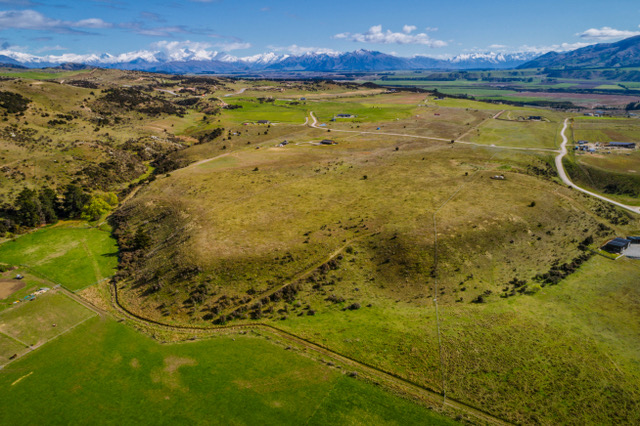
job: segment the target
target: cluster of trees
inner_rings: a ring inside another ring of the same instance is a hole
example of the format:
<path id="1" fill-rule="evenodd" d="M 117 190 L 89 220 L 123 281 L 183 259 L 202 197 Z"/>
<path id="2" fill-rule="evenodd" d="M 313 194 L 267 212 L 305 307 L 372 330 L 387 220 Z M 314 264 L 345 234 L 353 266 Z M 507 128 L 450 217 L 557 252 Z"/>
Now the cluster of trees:
<path id="1" fill-rule="evenodd" d="M 210 132 L 198 136 L 198 143 L 201 143 L 200 144 L 209 142 L 223 135 L 223 134 L 225 130 L 224 128 L 218 128 L 214 129 Z"/>
<path id="2" fill-rule="evenodd" d="M 13 205 L 5 205 L 0 211 L 0 235 L 10 232 L 15 233 L 25 228 L 31 228 L 45 224 L 54 224 L 60 219 L 70 219 L 79 218 L 87 220 L 96 220 L 117 204 L 118 200 L 116 195 L 112 193 L 102 193 L 91 195 L 78 185 L 70 184 L 65 187 L 64 192 L 60 194 L 48 187 L 43 187 L 38 190 L 25 188 L 19 193 Z"/>
<path id="3" fill-rule="evenodd" d="M 104 91 L 105 95 L 101 99 L 101 101 L 109 103 L 127 111 L 135 110 L 153 116 L 161 114 L 175 115 L 182 117 L 186 111 L 182 108 L 178 107 L 170 102 L 160 98 L 153 97 L 134 88 L 112 88 Z"/>
<path id="4" fill-rule="evenodd" d="M 31 101 L 25 97 L 20 94 L 6 91 L 0 91 L 0 107 L 4 108 L 6 112 L 12 114 L 24 112 L 27 109 L 28 105 Z"/>
<path id="5" fill-rule="evenodd" d="M 640 102 L 632 102 L 628 104 L 627 105 L 625 108 L 627 111 L 631 111 L 640 110 Z"/>

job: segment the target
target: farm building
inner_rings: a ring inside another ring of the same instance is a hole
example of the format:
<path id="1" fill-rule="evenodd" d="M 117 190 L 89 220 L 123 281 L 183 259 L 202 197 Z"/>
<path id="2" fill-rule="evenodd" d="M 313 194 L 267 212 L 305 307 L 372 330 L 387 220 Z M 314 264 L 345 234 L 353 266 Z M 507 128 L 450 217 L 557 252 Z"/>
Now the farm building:
<path id="1" fill-rule="evenodd" d="M 629 236 L 626 238 L 629 242 L 630 240 L 630 244 L 640 244 L 640 237 L 636 236 Z"/>
<path id="2" fill-rule="evenodd" d="M 579 140 L 578 143 L 579 145 L 583 145 L 588 143 L 588 141 L 584 140 Z"/>
<path id="3" fill-rule="evenodd" d="M 636 145 L 636 143 L 632 142 L 611 142 L 607 145 L 610 147 L 614 147 L 631 149 L 635 149 Z"/>
<path id="4" fill-rule="evenodd" d="M 606 243 L 603 247 L 603 251 L 604 250 L 611 253 L 621 253 L 628 248 L 631 243 L 629 240 L 622 238 L 616 238 Z"/>
<path id="5" fill-rule="evenodd" d="M 542 119 L 542 117 L 540 116 L 529 116 L 528 119 L 530 120 L 541 121 Z"/>
<path id="6" fill-rule="evenodd" d="M 350 114 L 338 114 L 337 113 L 336 118 L 351 118 L 355 117 L 354 115 Z"/>
<path id="7" fill-rule="evenodd" d="M 332 140 L 326 139 L 324 141 L 323 139 L 320 143 L 324 145 L 335 145 L 338 143 Z"/>
<path id="8" fill-rule="evenodd" d="M 258 119 L 257 124 L 270 124 L 270 121 L 268 120 L 259 120 Z"/>

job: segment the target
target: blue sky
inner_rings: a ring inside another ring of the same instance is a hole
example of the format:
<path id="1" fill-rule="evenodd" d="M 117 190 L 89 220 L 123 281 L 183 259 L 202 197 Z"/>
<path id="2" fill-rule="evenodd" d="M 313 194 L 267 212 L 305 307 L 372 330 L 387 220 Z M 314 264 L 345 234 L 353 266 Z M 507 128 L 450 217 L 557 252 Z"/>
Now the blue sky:
<path id="1" fill-rule="evenodd" d="M 307 51 L 350 51 L 362 48 L 407 56 L 415 55 L 444 56 L 477 51 L 565 50 L 596 42 L 614 41 L 640 33 L 640 2 L 623 0 L 608 1 L 539 0 L 535 2 L 509 1 L 471 1 L 395 0 L 382 2 L 329 0 L 308 2 L 284 0 L 226 0 L 156 1 L 85 0 L 81 1 L 48 0 L 0 0 L 0 49 L 39 55 L 121 53 L 142 50 L 152 50 L 186 47 L 208 51 L 227 51 L 237 56 L 247 56 L 270 51 L 298 54 Z"/>

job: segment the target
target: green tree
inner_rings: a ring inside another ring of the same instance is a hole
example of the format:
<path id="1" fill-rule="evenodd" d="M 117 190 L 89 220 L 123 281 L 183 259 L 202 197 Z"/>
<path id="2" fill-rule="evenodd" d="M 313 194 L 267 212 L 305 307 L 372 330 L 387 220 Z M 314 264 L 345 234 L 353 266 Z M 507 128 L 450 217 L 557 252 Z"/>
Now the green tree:
<path id="1" fill-rule="evenodd" d="M 102 199 L 106 202 L 112 207 L 117 205 L 118 203 L 118 198 L 116 194 L 112 192 L 109 192 L 105 193 L 100 193 L 99 195 L 101 199 Z"/>
<path id="2" fill-rule="evenodd" d="M 16 200 L 15 207 L 16 205 L 16 216 L 17 222 L 24 226 L 33 227 L 40 225 L 44 220 L 41 214 L 40 204 L 35 190 L 24 188 L 19 194 Z"/>
<path id="3" fill-rule="evenodd" d="M 134 236 L 132 241 L 134 250 L 144 249 L 150 246 L 151 242 L 151 239 L 147 233 L 140 227 L 139 227 L 136 232 Z"/>
<path id="4" fill-rule="evenodd" d="M 77 217 L 81 214 L 84 207 L 89 201 L 91 197 L 85 193 L 81 187 L 73 184 L 68 184 L 65 189 L 63 204 L 63 211 L 66 216 L 72 218 Z"/>
<path id="5" fill-rule="evenodd" d="M 99 197 L 91 197 L 88 203 L 84 204 L 80 218 L 90 221 L 98 220 L 101 216 L 109 211 L 110 207 L 108 203 Z"/>
<path id="6" fill-rule="evenodd" d="M 56 212 L 57 206 L 57 195 L 55 191 L 50 188 L 46 187 L 40 190 L 38 194 L 38 198 L 40 205 L 41 213 L 46 223 L 55 223 L 59 220 Z"/>

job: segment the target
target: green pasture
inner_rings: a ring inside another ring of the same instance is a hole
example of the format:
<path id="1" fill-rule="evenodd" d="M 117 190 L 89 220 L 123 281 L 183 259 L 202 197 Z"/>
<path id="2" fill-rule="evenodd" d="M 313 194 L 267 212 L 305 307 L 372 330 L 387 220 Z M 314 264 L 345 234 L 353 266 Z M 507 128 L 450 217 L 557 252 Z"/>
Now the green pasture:
<path id="1" fill-rule="evenodd" d="M 0 76 L 5 76 L 9 77 L 22 78 L 36 80 L 46 80 L 60 78 L 66 78 L 87 72 L 86 70 L 74 71 L 57 71 L 53 70 L 49 71 L 45 70 L 24 70 L 14 71 L 4 70 L 0 70 Z"/>
<path id="2" fill-rule="evenodd" d="M 11 364 L 0 372 L 0 382 L 4 395 L 0 403 L 0 423 L 24 425 L 55 421 L 67 424 L 273 424 L 341 424 L 446 425 L 455 423 L 422 407 L 392 395 L 373 385 L 348 377 L 342 370 L 331 368 L 279 346 L 249 335 L 221 336 L 205 341 L 163 345 L 111 320 L 91 320 L 34 353 Z"/>
<path id="3" fill-rule="evenodd" d="M 259 103 L 258 101 L 244 98 L 228 102 L 243 106 L 243 108 L 225 111 L 225 117 L 234 122 L 254 122 L 260 120 L 268 120 L 272 122 L 302 124 L 309 111 L 313 111 L 320 122 L 327 122 L 337 114 L 349 114 L 357 116 L 353 121 L 360 122 L 371 122 L 388 121 L 411 116 L 416 105 L 396 104 L 385 102 L 375 102 L 380 98 L 374 97 L 364 98 L 347 98 L 341 101 L 325 100 L 304 101 L 297 105 L 291 105 L 291 102 L 281 101 Z"/>
<path id="4" fill-rule="evenodd" d="M 614 118 L 586 117 L 577 117 L 573 125 L 573 130 L 574 140 L 586 140 L 592 142 L 600 142 L 607 143 L 611 141 L 624 142 L 640 142 L 640 122 L 634 119 Z"/>
<path id="5" fill-rule="evenodd" d="M 49 292 L 39 295 L 33 300 L 18 303 L 0 313 L 0 336 L 4 336 L 0 341 L 0 362 L 5 363 L 12 354 L 21 352 L 16 350 L 15 345 L 19 344 L 22 351 L 28 346 L 34 346 L 43 344 L 61 334 L 95 314 L 63 294 L 50 289 Z"/>
<path id="6" fill-rule="evenodd" d="M 466 140 L 489 145 L 553 149 L 557 148 L 559 144 L 558 139 L 561 126 L 558 122 L 543 122 L 527 121 L 519 122 L 500 120 L 489 120 L 467 136 Z"/>
<path id="7" fill-rule="evenodd" d="M 32 233 L 23 235 L 0 245 L 0 262 L 16 265 L 27 266 L 31 272 L 56 284 L 60 284 L 71 290 L 78 290 L 110 276 L 114 274 L 118 259 L 117 254 L 118 249 L 115 241 L 108 232 L 73 223 L 69 223 L 45 228 Z"/>
<path id="8" fill-rule="evenodd" d="M 460 303 L 442 304 L 439 312 L 444 363 L 442 368 L 448 395 L 476 406 L 484 407 L 490 412 L 515 423 L 531 424 L 574 423 L 602 424 L 611 422 L 632 424 L 640 421 L 640 410 L 633 403 L 640 395 L 638 354 L 640 350 L 640 326 L 633 319 L 637 313 L 636 305 L 640 300 L 640 290 L 635 283 L 640 275 L 640 263 L 622 259 L 615 262 L 596 255 L 574 275 L 554 286 L 547 286 L 534 295 L 502 299 L 494 296 L 489 303 L 479 304 Z M 348 284 L 339 284 L 334 293 L 347 298 L 343 304 L 322 308 L 313 317 L 290 315 L 288 320 L 273 323 L 332 348 L 436 389 L 441 388 L 437 327 L 434 307 L 430 298 L 417 305 L 381 297 L 369 287 L 354 293 Z M 342 310 L 354 300 L 359 300 L 363 307 L 353 312 Z M 403 290 L 397 289 L 394 296 L 401 299 Z M 312 304 L 314 308 L 322 304 L 318 297 Z"/>

